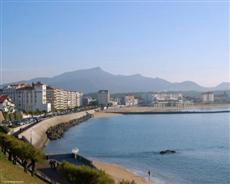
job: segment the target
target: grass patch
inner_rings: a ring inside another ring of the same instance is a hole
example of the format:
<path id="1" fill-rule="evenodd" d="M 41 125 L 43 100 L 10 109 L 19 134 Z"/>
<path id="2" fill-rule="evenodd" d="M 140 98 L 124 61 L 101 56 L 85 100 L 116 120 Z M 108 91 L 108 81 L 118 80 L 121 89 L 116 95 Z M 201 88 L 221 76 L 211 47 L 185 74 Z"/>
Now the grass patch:
<path id="1" fill-rule="evenodd" d="M 21 168 L 17 165 L 13 165 L 12 162 L 8 161 L 5 156 L 0 151 L 0 184 L 13 183 L 14 180 L 16 182 L 14 183 L 27 184 L 43 184 L 45 183 L 36 177 L 33 177 L 28 174 L 26 174 L 23 170 L 23 168 Z"/>

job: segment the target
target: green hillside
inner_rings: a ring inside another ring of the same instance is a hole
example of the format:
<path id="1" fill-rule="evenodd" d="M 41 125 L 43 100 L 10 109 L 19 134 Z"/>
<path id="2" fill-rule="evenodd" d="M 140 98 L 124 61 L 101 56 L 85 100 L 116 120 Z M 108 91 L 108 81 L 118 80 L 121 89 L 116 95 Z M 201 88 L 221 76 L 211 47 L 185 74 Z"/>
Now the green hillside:
<path id="1" fill-rule="evenodd" d="M 29 184 L 44 184 L 44 182 L 39 179 L 35 177 L 30 176 L 30 175 L 25 173 L 23 170 L 23 168 L 21 168 L 17 165 L 13 165 L 11 161 L 10 163 L 5 157 L 5 155 L 3 155 L 0 151 L 0 184 L 10 183 L 14 183 Z"/>

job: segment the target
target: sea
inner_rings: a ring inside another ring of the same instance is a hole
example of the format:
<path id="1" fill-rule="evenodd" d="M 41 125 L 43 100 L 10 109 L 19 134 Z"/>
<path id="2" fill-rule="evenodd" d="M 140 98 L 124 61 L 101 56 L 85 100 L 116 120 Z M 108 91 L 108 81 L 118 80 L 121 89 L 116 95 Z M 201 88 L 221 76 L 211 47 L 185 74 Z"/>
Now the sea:
<path id="1" fill-rule="evenodd" d="M 70 153 L 75 146 L 80 149 L 80 154 L 92 159 L 118 164 L 125 167 L 132 172 L 147 179 L 149 170 L 151 173 L 151 180 L 157 184 L 230 184 L 230 113 L 203 113 L 199 114 L 183 114 L 123 115 L 108 117 L 91 119 L 83 123 L 68 130 L 62 139 L 50 141 L 44 149 L 46 153 Z M 160 155 L 159 152 L 166 149 L 175 150 L 175 154 Z"/>

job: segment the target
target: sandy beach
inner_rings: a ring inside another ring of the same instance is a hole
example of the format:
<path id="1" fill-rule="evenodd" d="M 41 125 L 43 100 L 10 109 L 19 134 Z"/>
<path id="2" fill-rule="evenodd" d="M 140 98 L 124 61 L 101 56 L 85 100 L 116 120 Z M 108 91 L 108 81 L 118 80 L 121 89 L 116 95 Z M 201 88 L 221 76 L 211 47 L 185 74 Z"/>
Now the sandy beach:
<path id="1" fill-rule="evenodd" d="M 93 164 L 99 169 L 103 170 L 108 174 L 113 177 L 116 183 L 118 183 L 124 179 L 125 180 L 131 181 L 133 180 L 138 184 L 150 184 L 145 179 L 141 177 L 136 175 L 133 173 L 129 171 L 125 168 L 121 166 L 114 164 L 107 163 L 99 161 L 93 161 Z M 123 115 L 118 113 L 113 113 L 105 112 L 99 111 L 101 112 L 95 112 L 94 117 L 95 118 L 100 118 L 116 116 Z"/>
<path id="2" fill-rule="evenodd" d="M 137 184 L 150 184 L 145 179 L 139 176 L 138 176 L 124 168 L 124 167 L 114 164 L 107 163 L 99 161 L 95 161 L 94 159 L 93 163 L 97 168 L 103 170 L 108 174 L 113 177 L 116 183 L 117 184 L 121 181 L 122 181 L 122 179 L 130 181 L 134 180 Z M 151 184 L 153 184 L 152 181 Z"/>
<path id="3" fill-rule="evenodd" d="M 95 112 L 94 114 L 94 118 L 100 118 L 109 117 L 123 115 L 118 113 L 114 113 L 99 111 L 99 112 Z"/>

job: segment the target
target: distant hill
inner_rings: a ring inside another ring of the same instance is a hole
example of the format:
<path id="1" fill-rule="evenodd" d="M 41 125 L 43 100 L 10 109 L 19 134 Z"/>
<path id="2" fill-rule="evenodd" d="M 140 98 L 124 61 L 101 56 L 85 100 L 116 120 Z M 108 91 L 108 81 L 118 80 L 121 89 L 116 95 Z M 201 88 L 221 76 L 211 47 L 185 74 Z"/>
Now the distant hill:
<path id="1" fill-rule="evenodd" d="M 222 83 L 215 87 L 214 90 L 223 90 L 230 89 L 230 83 L 228 82 L 222 82 Z"/>
<path id="2" fill-rule="evenodd" d="M 35 78 L 31 80 L 27 81 L 28 82 L 40 81 L 49 85 L 61 88 L 72 90 L 77 90 L 82 91 L 85 93 L 93 92 L 97 91 L 101 89 L 107 89 L 114 93 L 121 92 L 127 92 L 150 91 L 162 91 L 166 90 L 177 91 L 194 91 L 217 90 L 221 90 L 230 89 L 230 83 L 222 83 L 216 87 L 212 88 L 206 88 L 199 85 L 194 82 L 190 81 L 186 81 L 179 83 L 172 83 L 163 79 L 159 78 L 152 78 L 143 76 L 139 74 L 126 76 L 127 75 L 115 75 L 110 73 L 103 70 L 99 67 L 95 67 L 97 68 L 93 68 L 68 72 L 53 77 L 47 78 L 48 77 L 42 78 Z"/>

